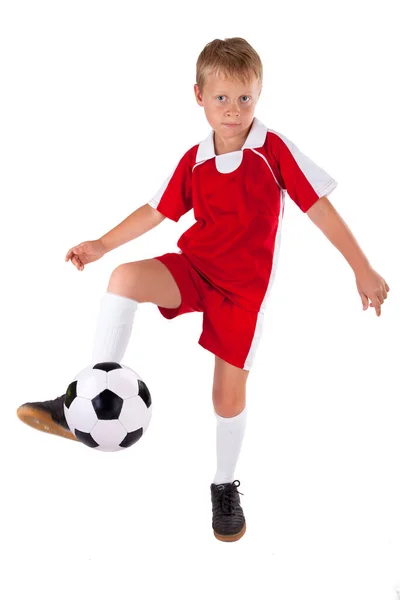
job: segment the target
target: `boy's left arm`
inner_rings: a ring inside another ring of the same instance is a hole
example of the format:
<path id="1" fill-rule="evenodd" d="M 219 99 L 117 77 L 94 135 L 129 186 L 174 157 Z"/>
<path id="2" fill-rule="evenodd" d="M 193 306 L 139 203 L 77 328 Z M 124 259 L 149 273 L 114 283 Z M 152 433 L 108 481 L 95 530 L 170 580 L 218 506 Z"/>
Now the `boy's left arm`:
<path id="1" fill-rule="evenodd" d="M 353 270 L 355 275 L 357 288 L 361 298 L 364 310 L 368 309 L 369 300 L 371 300 L 370 306 L 375 308 L 378 317 L 381 313 L 381 305 L 387 297 L 387 293 L 390 289 L 385 280 L 373 269 L 349 228 L 326 196 L 322 196 L 306 213 L 309 217 L 321 230 L 331 242 L 343 255 Z"/>

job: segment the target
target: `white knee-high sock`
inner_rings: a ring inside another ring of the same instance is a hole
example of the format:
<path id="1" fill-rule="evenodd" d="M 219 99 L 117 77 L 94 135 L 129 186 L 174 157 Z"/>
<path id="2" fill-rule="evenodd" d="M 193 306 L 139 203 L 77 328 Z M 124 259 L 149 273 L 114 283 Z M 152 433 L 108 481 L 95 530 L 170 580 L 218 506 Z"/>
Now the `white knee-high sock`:
<path id="1" fill-rule="evenodd" d="M 132 299 L 115 294 L 107 291 L 101 300 L 99 314 L 94 339 L 92 355 L 92 363 L 105 362 L 120 362 L 123 358 L 130 339 L 135 311 L 138 306 L 138 302 Z"/>
<path id="2" fill-rule="evenodd" d="M 217 421 L 217 470 L 214 479 L 215 484 L 231 482 L 234 480 L 234 474 L 241 448 L 247 420 L 247 405 L 240 414 L 230 418 L 223 417 L 219 415 L 214 411 Z"/>

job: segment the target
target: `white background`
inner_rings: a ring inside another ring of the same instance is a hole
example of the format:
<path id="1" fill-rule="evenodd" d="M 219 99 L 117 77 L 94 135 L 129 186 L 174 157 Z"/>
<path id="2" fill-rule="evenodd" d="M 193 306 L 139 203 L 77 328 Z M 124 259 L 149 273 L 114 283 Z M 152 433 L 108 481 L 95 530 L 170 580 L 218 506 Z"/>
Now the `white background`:
<path id="1" fill-rule="evenodd" d="M 400 585 L 400 516 L 399 297 L 399 139 L 398 34 L 394 2 L 261 2 L 141 3 L 113 1 L 26 2 L 2 1 L 0 14 L 1 92 L 0 96 L 2 319 L 1 558 L 0 596 L 5 599 L 99 599 L 124 597 L 193 599 L 242 598 L 329 600 L 396 600 L 396 587 Z M 353 272 L 341 254 L 287 195 L 279 266 L 256 359 L 247 383 L 248 424 L 236 472 L 247 524 L 247 534 L 235 544 L 219 543 L 212 534 L 210 485 L 216 469 L 215 426 L 211 396 L 214 356 L 196 343 L 201 333 L 202 314 L 192 313 L 167 322 L 152 303 L 140 304 L 125 362 L 143 376 L 153 395 L 153 419 L 144 439 L 127 451 L 108 454 L 28 428 L 14 414 L 22 402 L 51 399 L 63 393 L 73 376 L 89 363 L 100 300 L 116 265 L 177 250 L 177 238 L 194 222 L 192 210 L 177 223 L 169 220 L 80 271 L 63 259 L 68 249 L 82 241 L 99 238 L 154 195 L 185 151 L 208 135 L 210 127 L 194 96 L 195 64 L 200 51 L 211 39 L 242 36 L 259 52 L 264 66 L 264 88 L 255 113 L 268 127 L 282 133 L 339 182 L 330 199 L 350 227 L 372 265 L 392 288 L 378 318 L 373 307 L 364 312 Z"/>

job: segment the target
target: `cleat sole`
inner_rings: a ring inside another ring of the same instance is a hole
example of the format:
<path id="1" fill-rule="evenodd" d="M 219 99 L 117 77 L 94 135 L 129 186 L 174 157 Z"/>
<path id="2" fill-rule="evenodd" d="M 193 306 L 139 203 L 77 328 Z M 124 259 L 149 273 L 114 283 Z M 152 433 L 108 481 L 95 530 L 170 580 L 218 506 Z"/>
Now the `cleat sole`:
<path id="1" fill-rule="evenodd" d="M 17 409 L 17 415 L 20 420 L 29 426 L 38 430 L 55 435 L 69 439 L 74 441 L 78 441 L 71 431 L 65 429 L 53 421 L 50 414 L 37 408 L 33 408 L 28 406 L 22 406 Z"/>
<path id="2" fill-rule="evenodd" d="M 244 534 L 246 531 L 246 521 L 241 531 L 235 534 L 231 535 L 223 535 L 218 533 L 214 531 L 214 535 L 218 540 L 227 542 L 231 542 L 239 540 Z"/>

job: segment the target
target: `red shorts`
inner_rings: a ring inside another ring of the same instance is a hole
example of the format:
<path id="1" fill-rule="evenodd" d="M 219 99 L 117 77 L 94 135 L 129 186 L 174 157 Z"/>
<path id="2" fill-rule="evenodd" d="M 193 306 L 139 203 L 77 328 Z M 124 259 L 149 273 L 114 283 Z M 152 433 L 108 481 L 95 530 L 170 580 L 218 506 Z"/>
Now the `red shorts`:
<path id="1" fill-rule="evenodd" d="M 252 312 L 238 306 L 209 283 L 192 265 L 187 257 L 181 252 L 164 254 L 153 258 L 161 261 L 169 270 L 174 278 L 180 290 L 182 301 L 178 308 L 172 309 L 158 306 L 159 311 L 166 319 L 172 319 L 182 314 L 193 312 L 203 312 L 203 328 L 198 343 L 203 347 L 232 365 L 250 371 L 261 336 L 264 314 L 260 312 Z"/>

